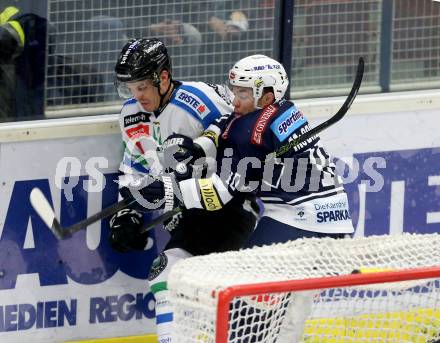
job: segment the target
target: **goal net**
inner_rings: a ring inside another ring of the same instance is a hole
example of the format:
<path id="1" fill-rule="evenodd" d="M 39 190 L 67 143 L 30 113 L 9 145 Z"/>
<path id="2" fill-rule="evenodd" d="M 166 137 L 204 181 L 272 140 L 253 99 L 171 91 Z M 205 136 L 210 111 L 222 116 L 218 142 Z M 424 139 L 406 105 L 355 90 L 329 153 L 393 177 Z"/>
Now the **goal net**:
<path id="1" fill-rule="evenodd" d="M 214 342 L 218 343 L 235 342 L 290 342 L 440 342 L 440 234 L 404 234 L 396 236 L 377 236 L 349 239 L 305 239 L 263 247 L 190 258 L 179 262 L 173 268 L 170 275 L 168 285 L 173 297 L 174 311 L 174 340 L 178 342 Z"/>

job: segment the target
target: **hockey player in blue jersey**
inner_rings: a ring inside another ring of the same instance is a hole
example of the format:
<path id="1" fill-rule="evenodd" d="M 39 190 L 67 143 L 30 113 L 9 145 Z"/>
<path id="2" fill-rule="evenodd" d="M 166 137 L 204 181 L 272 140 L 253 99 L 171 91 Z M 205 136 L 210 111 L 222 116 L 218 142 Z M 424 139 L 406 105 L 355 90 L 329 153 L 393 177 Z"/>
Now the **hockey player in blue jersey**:
<path id="1" fill-rule="evenodd" d="M 122 196 L 134 196 L 140 199 L 139 205 L 154 204 L 170 208 L 181 207 L 205 210 L 209 213 L 215 213 L 229 204 L 238 195 L 254 193 L 264 202 L 264 212 L 255 229 L 243 247 L 252 247 L 287 241 L 305 237 L 330 237 L 341 238 L 354 231 L 351 221 L 346 193 L 329 155 L 321 144 L 319 137 L 314 136 L 299 145 L 286 149 L 287 143 L 309 130 L 308 121 L 293 103 L 283 98 L 288 86 L 288 77 L 280 63 L 263 55 L 253 55 L 238 61 L 229 73 L 229 81 L 234 97 L 233 101 L 234 111 L 231 116 L 223 116 L 208 127 L 204 136 L 194 144 L 203 143 L 206 151 L 216 151 L 217 171 L 208 178 L 192 178 L 192 166 L 181 163 L 176 165 L 175 173 L 131 188 L 121 188 Z M 277 343 L 298 341 L 313 300 L 313 294 L 303 294 L 301 307 L 303 315 L 298 317 L 289 307 L 296 302 L 292 301 L 287 302 L 281 329 L 277 338 Z M 265 342 L 264 327 L 255 327 L 244 322 L 239 324 L 242 329 L 239 336 L 245 335 L 249 342 Z M 178 149 L 174 155 L 177 161 L 187 160 L 189 143 L 184 146 L 177 139 Z M 201 149 L 193 148 L 189 154 L 199 158 Z M 268 319 L 272 314 L 262 311 L 261 315 Z M 249 311 L 249 306 L 245 305 L 242 311 Z M 258 308 L 252 308 L 253 312 L 261 313 Z M 218 149 L 206 149 L 210 145 Z M 211 232 L 208 224 L 205 230 Z"/>
<path id="2" fill-rule="evenodd" d="M 226 90 L 220 86 L 197 82 L 181 82 L 172 79 L 171 61 L 164 44 L 159 39 L 131 39 L 122 49 L 115 68 L 116 74 L 115 84 L 120 96 L 127 99 L 122 108 L 119 120 L 120 127 L 125 149 L 123 159 L 120 166 L 121 176 L 119 181 L 122 186 L 136 179 L 148 176 L 159 177 L 168 166 L 157 153 L 171 141 L 187 142 L 193 146 L 193 142 L 205 154 L 209 154 L 210 140 L 202 137 L 196 138 L 216 119 L 232 111 L 232 107 L 228 99 Z M 156 317 L 158 338 L 158 342 L 171 342 L 171 334 L 172 312 L 166 282 L 170 267 L 180 259 L 196 255 L 239 249 L 255 227 L 256 216 L 248 205 L 254 202 L 248 197 L 239 196 L 215 213 L 197 209 L 186 209 L 171 219 L 165 226 L 171 237 L 164 250 L 154 262 L 149 275 L 149 282 L 156 299 Z M 145 215 L 133 208 L 127 208 L 114 215 L 110 221 L 110 243 L 115 250 L 122 252 L 133 250 L 142 250 L 149 246 L 152 239 L 149 234 L 139 233 Z"/>
<path id="3" fill-rule="evenodd" d="M 169 207 L 181 206 L 202 209 L 212 212 L 221 209 L 238 193 L 252 192 L 258 195 L 264 204 L 264 212 L 254 232 L 243 247 L 249 247 L 287 241 L 303 237 L 343 237 L 354 232 L 348 206 L 348 200 L 342 182 L 328 153 L 321 144 L 319 137 L 315 136 L 296 147 L 283 151 L 282 147 L 288 142 L 309 130 L 308 121 L 292 102 L 285 100 L 284 96 L 288 86 L 288 78 L 282 65 L 276 61 L 263 55 L 253 55 L 238 61 L 229 73 L 229 80 L 234 96 L 234 112 L 232 116 L 222 118 L 208 128 L 211 143 L 217 145 L 217 173 L 208 178 L 191 178 L 182 180 L 171 187 L 164 188 L 162 182 L 157 180 L 142 188 L 122 190 L 127 193 L 137 192 L 148 202 L 155 203 L 164 198 Z M 186 168 L 180 167 L 179 171 L 184 172 Z"/>

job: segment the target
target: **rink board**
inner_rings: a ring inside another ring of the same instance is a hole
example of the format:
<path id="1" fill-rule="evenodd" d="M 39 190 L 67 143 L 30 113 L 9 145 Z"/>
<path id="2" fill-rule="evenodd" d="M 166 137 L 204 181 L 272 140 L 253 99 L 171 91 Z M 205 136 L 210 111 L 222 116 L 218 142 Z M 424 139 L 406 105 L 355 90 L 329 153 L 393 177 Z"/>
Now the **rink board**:
<path id="1" fill-rule="evenodd" d="M 0 342 L 7 343 L 31 340 L 35 343 L 74 341 L 154 334 L 155 329 L 153 303 L 147 280 L 148 269 L 157 253 L 155 244 L 163 245 L 167 235 L 158 230 L 152 238 L 153 244 L 145 252 L 122 255 L 112 251 L 107 242 L 108 220 L 96 224 L 64 241 L 58 242 L 30 207 L 29 194 L 33 187 L 39 187 L 50 200 L 64 225 L 69 225 L 115 202 L 117 197 L 117 186 L 114 181 L 121 153 L 121 148 L 116 116 L 99 117 L 0 125 Z M 340 122 L 322 134 L 324 143 L 334 155 L 345 161 L 347 170 L 356 171 L 354 159 L 360 166 L 347 186 L 352 216 L 358 235 L 382 234 L 404 232 L 440 232 L 440 137 L 437 129 L 440 125 L 439 107 L 431 108 L 440 97 L 434 94 L 430 106 L 424 107 L 420 103 L 418 111 L 408 104 L 404 110 L 380 113 L 366 113 L 364 103 L 357 112 L 356 107 Z M 309 104 L 298 102 L 299 106 L 314 125 L 325 119 L 338 104 Z M 376 174 L 382 175 L 383 187 L 377 192 L 365 191 L 365 184 L 378 178 Z M 370 164 L 371 159 L 378 157 L 386 161 L 385 169 Z"/>
<path id="2" fill-rule="evenodd" d="M 34 212 L 29 201 L 30 190 L 35 187 L 40 188 L 54 207 L 63 225 L 70 225 L 117 201 L 117 185 L 114 181 L 121 151 L 120 136 L 116 133 L 97 136 L 90 136 L 31 140 L 1 143 L 0 148 L 0 224 L 0 342 L 5 343 L 31 341 L 36 343 L 59 342 L 97 338 L 143 335 L 155 332 L 154 300 L 147 281 L 149 266 L 157 254 L 154 243 L 146 251 L 126 254 L 113 252 L 107 241 L 108 231 L 108 220 L 95 224 L 66 240 L 58 241 Z"/>
<path id="3" fill-rule="evenodd" d="M 438 336 L 440 333 L 440 309 L 418 309 L 416 310 L 378 314 L 369 314 L 347 317 L 308 320 L 306 323 L 305 336 L 310 335 L 303 341 L 306 343 L 341 343 L 349 341 L 354 343 L 367 341 L 378 342 L 403 342 L 426 343 L 426 337 L 431 338 Z"/>
<path id="4" fill-rule="evenodd" d="M 101 339 L 96 339 L 84 341 L 74 341 L 64 342 L 67 343 L 157 343 L 157 336 L 155 335 L 144 335 L 140 336 L 120 337 L 115 338 Z"/>

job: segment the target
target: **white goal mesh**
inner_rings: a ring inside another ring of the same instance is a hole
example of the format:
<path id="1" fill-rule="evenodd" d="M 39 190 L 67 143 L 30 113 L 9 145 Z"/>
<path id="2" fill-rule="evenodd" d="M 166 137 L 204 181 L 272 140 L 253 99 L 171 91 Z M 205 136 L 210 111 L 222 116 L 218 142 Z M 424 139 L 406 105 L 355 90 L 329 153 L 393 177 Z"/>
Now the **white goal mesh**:
<path id="1" fill-rule="evenodd" d="M 440 337 L 440 237 L 436 234 L 422 235 L 403 234 L 398 236 L 382 236 L 337 240 L 329 238 L 321 239 L 305 239 L 264 247 L 191 258 L 180 262 L 172 269 L 168 286 L 173 294 L 175 333 L 174 339 L 179 342 L 333 342 L 436 342 Z"/>

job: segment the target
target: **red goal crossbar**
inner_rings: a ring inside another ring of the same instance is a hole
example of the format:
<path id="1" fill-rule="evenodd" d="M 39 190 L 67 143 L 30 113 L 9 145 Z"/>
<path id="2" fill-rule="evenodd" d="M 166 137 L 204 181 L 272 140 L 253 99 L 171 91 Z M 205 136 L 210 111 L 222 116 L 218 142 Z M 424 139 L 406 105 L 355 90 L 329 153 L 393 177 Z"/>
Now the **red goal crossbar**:
<path id="1" fill-rule="evenodd" d="M 252 296 L 270 293 L 288 292 L 343 287 L 392 282 L 407 281 L 421 279 L 440 278 L 440 267 L 431 267 L 427 268 L 420 268 L 381 272 L 377 272 L 362 274 L 355 274 L 296 280 L 250 284 L 231 286 L 218 292 L 218 301 L 216 331 L 216 343 L 228 343 L 229 313 L 231 300 L 236 297 L 243 296 Z"/>

